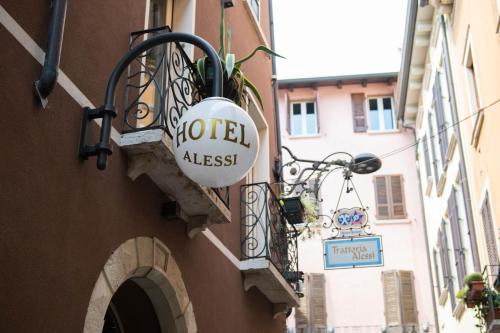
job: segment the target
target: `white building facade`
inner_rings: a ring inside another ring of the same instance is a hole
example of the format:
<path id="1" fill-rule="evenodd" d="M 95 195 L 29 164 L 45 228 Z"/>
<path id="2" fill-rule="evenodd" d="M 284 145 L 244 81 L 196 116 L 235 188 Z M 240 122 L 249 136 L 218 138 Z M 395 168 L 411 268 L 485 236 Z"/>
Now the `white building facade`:
<path id="1" fill-rule="evenodd" d="M 279 81 L 280 113 L 282 145 L 290 149 L 295 156 L 303 159 L 320 160 L 335 152 L 346 152 L 353 155 L 367 152 L 380 156 L 383 165 L 377 172 L 364 175 L 354 174 L 352 180 L 357 190 L 347 193 L 345 187 L 340 195 L 343 179 L 341 170 L 335 171 L 326 177 L 319 190 L 319 214 L 329 215 L 338 208 L 365 207 L 368 213 L 371 232 L 382 237 L 384 265 L 374 267 L 325 270 L 323 256 L 323 240 L 332 236 L 331 230 L 323 228 L 321 232 L 299 240 L 299 267 L 306 275 L 304 290 L 305 297 L 301 299 L 301 305 L 288 320 L 289 331 L 298 333 L 321 332 L 352 333 L 409 332 L 436 332 L 431 287 L 430 271 L 426 243 L 415 156 L 414 133 L 399 124 L 395 110 L 393 97 L 397 72 L 349 76 L 287 80 Z M 290 156 L 283 150 L 284 163 L 290 161 Z M 285 181 L 293 180 L 293 176 L 284 173 Z M 347 155 L 337 154 L 338 158 L 347 158 Z"/>

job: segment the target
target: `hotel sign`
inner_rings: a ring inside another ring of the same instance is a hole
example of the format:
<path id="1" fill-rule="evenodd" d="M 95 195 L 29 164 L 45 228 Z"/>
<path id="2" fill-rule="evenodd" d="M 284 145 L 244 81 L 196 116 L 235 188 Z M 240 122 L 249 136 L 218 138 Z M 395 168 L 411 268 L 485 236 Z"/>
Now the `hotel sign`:
<path id="1" fill-rule="evenodd" d="M 259 142 L 257 128 L 247 112 L 229 100 L 224 98 L 213 97 L 205 99 L 187 111 L 180 119 L 174 132 L 173 149 L 176 162 L 183 173 L 189 178 L 199 184 L 209 187 L 223 187 L 231 185 L 241 180 L 255 163 L 259 146 Z"/>
<path id="2" fill-rule="evenodd" d="M 381 236 L 371 236 L 369 237 L 356 237 L 344 239 L 332 239 L 324 241 L 324 261 L 325 269 L 350 268 L 360 267 L 383 266 L 383 258 L 382 241 Z"/>

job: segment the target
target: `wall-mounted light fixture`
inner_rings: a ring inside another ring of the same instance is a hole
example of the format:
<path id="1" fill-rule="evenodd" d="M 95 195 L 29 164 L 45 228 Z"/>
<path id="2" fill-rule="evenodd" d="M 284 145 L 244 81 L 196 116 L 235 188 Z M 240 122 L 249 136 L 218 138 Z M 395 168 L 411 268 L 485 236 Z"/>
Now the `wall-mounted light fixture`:
<path id="1" fill-rule="evenodd" d="M 110 143 L 111 125 L 112 118 L 116 117 L 115 102 L 115 95 L 118 82 L 122 74 L 134 59 L 144 53 L 158 45 L 172 43 L 184 43 L 191 44 L 201 49 L 208 57 L 213 66 L 213 82 L 211 94 L 212 97 L 218 97 L 222 96 L 222 67 L 217 53 L 209 43 L 200 37 L 191 34 L 174 32 L 161 34 L 144 41 L 127 52 L 116 65 L 111 74 L 107 85 L 104 102 L 103 106 L 93 109 L 85 107 L 82 123 L 79 154 L 80 158 L 84 160 L 91 156 L 97 156 L 97 169 L 104 170 L 107 165 L 107 156 L 112 153 L 112 148 Z M 99 140 L 96 144 L 89 144 L 88 141 L 90 122 L 95 119 L 102 119 Z"/>
<path id="2" fill-rule="evenodd" d="M 317 160 L 301 159 L 294 155 L 288 147 L 283 146 L 283 149 L 290 155 L 291 160 L 283 165 L 282 172 L 285 176 L 289 174 L 293 181 L 285 180 L 282 192 L 284 196 L 281 200 L 286 211 L 288 200 L 293 199 L 300 203 L 302 194 L 307 194 L 316 199 L 318 204 L 321 201 L 319 197 L 319 190 L 326 178 L 336 170 L 342 170 L 343 181 L 335 209 L 332 210 L 332 216 L 319 214 L 315 216 L 316 220 L 322 219 L 321 227 L 325 229 L 330 229 L 332 233 L 332 237 L 342 237 L 347 234 L 352 234 L 353 229 L 360 235 L 372 235 L 368 221 L 367 207 L 364 206 L 352 180 L 353 173 L 358 174 L 369 174 L 379 170 L 382 164 L 381 160 L 376 155 L 369 153 L 365 153 L 354 156 L 346 152 L 336 152 L 328 155 L 321 160 Z M 348 208 L 341 208 L 339 204 L 344 191 L 346 194 L 354 193 L 359 201 L 359 206 Z M 309 223 L 302 229 L 302 233 L 309 228 Z M 303 222 L 302 216 L 298 216 L 299 223 Z"/>

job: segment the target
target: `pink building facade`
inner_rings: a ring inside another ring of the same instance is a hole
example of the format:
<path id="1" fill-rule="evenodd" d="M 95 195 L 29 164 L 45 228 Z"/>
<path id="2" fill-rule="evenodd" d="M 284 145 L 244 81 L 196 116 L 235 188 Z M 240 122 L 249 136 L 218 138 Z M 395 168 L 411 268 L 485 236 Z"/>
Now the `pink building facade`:
<path id="1" fill-rule="evenodd" d="M 363 205 L 368 208 L 369 223 L 373 233 L 382 236 L 384 265 L 375 267 L 324 270 L 322 240 L 331 236 L 330 231 L 323 229 L 321 233 L 299 241 L 299 268 L 307 275 L 324 276 L 324 314 L 317 314 L 318 299 L 312 302 L 308 295 L 302 300 L 301 307 L 306 307 L 302 320 L 294 320 L 294 314 L 288 318 L 289 332 L 304 333 L 308 332 L 363 333 L 398 332 L 436 332 L 429 269 L 428 253 L 426 249 L 425 229 L 417 175 L 413 131 L 401 127 L 396 118 L 393 96 L 397 73 L 384 73 L 352 76 L 287 80 L 279 81 L 280 120 L 282 145 L 289 148 L 298 158 L 320 160 L 333 152 L 347 152 L 353 155 L 370 152 L 382 158 L 382 168 L 375 173 L 364 175 L 354 175 L 353 180 Z M 319 191 L 322 200 L 319 204 L 320 214 L 331 215 L 331 210 L 335 210 L 343 180 L 341 172 L 335 171 L 326 178 Z M 344 191 L 338 208 L 360 206 L 357 197 Z M 284 164 L 291 159 L 284 150 L 283 151 Z M 294 177 L 284 173 L 285 181 Z M 300 308 L 294 311 L 297 319 Z"/>

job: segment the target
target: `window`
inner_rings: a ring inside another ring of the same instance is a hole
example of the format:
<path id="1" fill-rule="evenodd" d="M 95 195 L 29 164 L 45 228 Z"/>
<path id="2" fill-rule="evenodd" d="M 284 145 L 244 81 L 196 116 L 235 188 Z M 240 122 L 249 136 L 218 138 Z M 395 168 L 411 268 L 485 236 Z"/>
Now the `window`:
<path id="1" fill-rule="evenodd" d="M 455 265 L 459 285 L 458 288 L 462 287 L 463 280 L 467 273 L 468 272 L 466 262 L 466 252 L 469 252 L 467 248 L 467 244 L 465 241 L 464 243 L 463 234 L 467 231 L 463 229 L 467 228 L 466 227 L 463 222 L 463 218 L 459 215 L 459 209 L 457 203 L 457 194 L 454 187 L 452 187 L 452 190 L 448 199 L 448 216 L 451 230 L 453 249 L 454 253 Z"/>
<path id="2" fill-rule="evenodd" d="M 392 175 L 388 176 L 374 176 L 376 207 L 376 219 L 399 219 L 406 218 L 406 209 L 405 207 L 403 179 L 402 175 Z"/>
<path id="3" fill-rule="evenodd" d="M 441 81 L 443 80 L 441 73 L 436 71 L 435 81 L 433 89 L 433 95 L 435 114 L 435 119 L 438 132 L 438 138 L 441 156 L 441 160 L 444 168 L 446 165 L 446 156 L 449 142 L 448 141 L 447 127 L 448 125 L 445 114 L 445 106 L 443 102 L 443 98 L 442 85 Z"/>
<path id="4" fill-rule="evenodd" d="M 299 307 L 296 308 L 295 317 L 295 324 L 297 333 L 315 332 L 320 333 L 326 333 L 327 321 L 325 287 L 325 277 L 323 273 L 309 273 L 304 276 L 303 292 L 304 296 L 300 298 Z"/>
<path id="5" fill-rule="evenodd" d="M 367 128 L 366 120 L 365 103 L 366 103 L 365 94 L 361 93 L 352 93 L 351 96 L 352 106 L 353 124 L 353 128 L 354 132 L 366 132 Z"/>
<path id="6" fill-rule="evenodd" d="M 252 11 L 254 14 L 258 22 L 260 22 L 260 0 L 250 0 L 250 4 Z"/>
<path id="7" fill-rule="evenodd" d="M 318 133 L 318 122 L 316 109 L 315 102 L 300 102 L 296 103 L 292 103 L 290 112 L 291 126 L 291 135 L 313 135 Z"/>
<path id="8" fill-rule="evenodd" d="M 382 271 L 382 281 L 384 301 L 384 310 L 386 325 L 389 329 L 388 332 L 406 332 L 418 325 L 418 315 L 414 283 L 413 271 L 393 270 L 392 271 Z"/>
<path id="9" fill-rule="evenodd" d="M 490 204 L 489 197 L 488 193 L 486 193 L 483 203 L 481 207 L 481 215 L 483 222 L 485 239 L 486 241 L 487 249 L 489 264 L 492 265 L 497 265 L 500 263 L 499 260 L 496 239 Z"/>
<path id="10" fill-rule="evenodd" d="M 166 47 L 164 45 L 155 47 L 146 53 L 144 68 L 141 72 L 141 86 L 146 85 L 147 87 L 141 97 L 139 105 L 140 110 L 138 122 L 138 126 L 148 126 L 154 123 L 158 125 L 159 119 L 158 114 L 164 113 L 165 88 L 167 84 L 166 72 L 168 65 L 165 58 Z M 150 0 L 149 3 L 147 19 L 147 29 L 152 29 L 164 27 L 170 24 L 172 20 L 170 16 L 172 12 L 171 7 L 173 1 L 163 0 Z M 160 33 L 164 33 L 166 29 L 154 32 L 149 32 L 147 38 L 151 38 Z M 148 85 L 151 80 L 155 81 Z"/>
<path id="11" fill-rule="evenodd" d="M 426 177 L 432 177 L 431 164 L 429 153 L 429 149 L 428 136 L 425 134 L 422 138 L 421 140 L 423 145 L 422 147 L 424 155 L 424 160 L 426 173 Z"/>
<path id="12" fill-rule="evenodd" d="M 379 97 L 375 98 L 368 98 L 368 109 L 369 129 L 372 131 L 385 131 L 392 130 L 396 129 L 396 123 L 394 115 L 393 105 L 392 101 L 392 97 Z"/>
<path id="13" fill-rule="evenodd" d="M 441 227 L 438 231 L 438 244 L 440 255 L 442 273 L 443 281 L 443 287 L 448 289 L 451 302 L 452 309 L 454 309 L 456 304 L 455 295 L 455 291 L 450 261 L 450 253 L 448 241 L 448 236 L 446 228 L 445 221 L 442 221 Z"/>
<path id="14" fill-rule="evenodd" d="M 442 290 L 441 289 L 441 277 L 439 267 L 438 257 L 438 253 L 436 249 L 433 249 L 433 258 L 434 266 L 433 264 L 434 272 L 434 276 L 438 295 L 440 295 Z"/>
<path id="15" fill-rule="evenodd" d="M 435 138 L 436 136 L 434 130 L 433 122 L 433 118 L 431 113 L 429 110 L 428 117 L 428 144 L 429 144 L 431 148 L 432 158 L 432 162 L 434 174 L 434 180 L 437 187 L 439 180 L 438 164 L 439 162 L 437 156 L 435 144 Z"/>
<path id="16" fill-rule="evenodd" d="M 480 109 L 480 104 L 478 84 L 472 54 L 471 48 L 469 47 L 467 56 L 465 64 L 466 68 L 466 78 L 468 90 L 469 108 L 469 112 L 472 117 L 474 121 L 474 125 L 471 142 L 474 148 L 477 148 L 482 127 L 484 120 L 484 113 Z"/>

